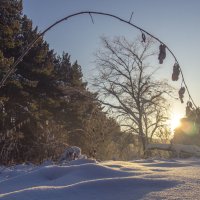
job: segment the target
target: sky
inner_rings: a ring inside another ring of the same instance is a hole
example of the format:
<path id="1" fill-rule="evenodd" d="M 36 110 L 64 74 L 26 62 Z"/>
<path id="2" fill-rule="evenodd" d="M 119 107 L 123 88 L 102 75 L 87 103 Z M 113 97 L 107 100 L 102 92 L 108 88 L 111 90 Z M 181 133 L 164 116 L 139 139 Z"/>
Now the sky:
<path id="1" fill-rule="evenodd" d="M 191 95 L 196 105 L 200 107 L 200 95 L 199 91 L 200 75 L 200 61 L 199 57 L 200 53 L 200 26 L 199 22 L 200 16 L 200 1 L 198 0 L 135 0 L 47 0 L 24 0 L 24 13 L 33 21 L 33 25 L 38 27 L 39 32 L 43 30 L 57 20 L 74 13 L 82 11 L 96 11 L 105 12 L 116 15 L 128 21 L 133 11 L 132 23 L 142 28 L 151 33 L 165 43 L 172 51 L 178 59 Z M 90 78 L 93 77 L 95 64 L 94 63 L 94 54 L 101 46 L 100 36 L 105 36 L 111 37 L 120 36 L 124 36 L 133 41 L 141 32 L 119 21 L 103 16 L 93 16 L 94 24 L 93 24 L 89 15 L 80 15 L 72 18 L 58 25 L 45 34 L 45 39 L 49 44 L 51 49 L 61 55 L 63 51 L 70 53 L 72 61 L 78 60 L 78 62 L 82 67 L 85 79 L 90 83 Z M 165 78 L 169 79 L 169 83 L 178 89 L 181 87 L 181 80 L 175 83 L 171 81 L 172 68 L 174 63 L 172 56 L 167 51 L 167 58 L 165 64 L 161 66 L 160 78 Z M 185 113 L 185 104 L 172 100 L 171 112 L 175 115 L 183 116 Z M 185 103 L 189 99 L 185 94 Z"/>

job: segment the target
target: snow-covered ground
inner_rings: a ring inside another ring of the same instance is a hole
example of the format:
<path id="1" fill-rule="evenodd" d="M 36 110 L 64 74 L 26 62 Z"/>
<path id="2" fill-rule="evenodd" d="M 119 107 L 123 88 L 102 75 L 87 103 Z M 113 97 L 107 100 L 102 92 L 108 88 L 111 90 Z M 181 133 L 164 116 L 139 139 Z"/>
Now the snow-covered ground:
<path id="1" fill-rule="evenodd" d="M 0 167 L 0 200 L 86 200 L 133 200 L 137 199 L 156 200 L 168 199 L 193 200 L 200 200 L 200 160 L 196 159 L 179 160 L 137 160 L 129 162 L 115 161 L 100 162 L 100 163 L 93 160 L 81 159 L 60 166 L 47 163 L 40 166 L 26 165 L 20 165 L 9 168 Z"/>

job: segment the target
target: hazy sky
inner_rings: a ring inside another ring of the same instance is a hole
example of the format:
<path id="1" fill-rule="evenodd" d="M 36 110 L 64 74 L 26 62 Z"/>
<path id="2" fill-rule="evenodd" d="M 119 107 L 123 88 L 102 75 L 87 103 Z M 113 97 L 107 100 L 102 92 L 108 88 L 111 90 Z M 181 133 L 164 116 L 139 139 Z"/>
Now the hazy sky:
<path id="1" fill-rule="evenodd" d="M 38 26 L 40 32 L 49 25 L 59 19 L 76 12 L 89 10 L 107 12 L 128 20 L 133 10 L 134 13 L 132 23 L 138 25 L 154 35 L 167 44 L 177 57 L 183 71 L 185 79 L 191 94 L 196 104 L 200 107 L 200 36 L 200 0 L 31 0 L 24 0 L 24 14 L 31 18 L 34 26 Z M 93 72 L 91 70 L 94 66 L 93 62 L 94 58 L 93 54 L 101 45 L 99 37 L 103 35 L 111 37 L 122 35 L 130 39 L 134 39 L 140 32 L 116 20 L 102 16 L 93 16 L 95 22 L 93 25 L 88 15 L 83 15 L 72 18 L 68 21 L 66 21 L 49 31 L 45 36 L 51 48 L 55 50 L 58 54 L 62 54 L 63 51 L 68 52 L 72 57 L 72 61 L 77 60 L 82 67 L 85 78 L 91 77 Z M 162 76 L 169 79 L 169 83 L 172 83 L 171 79 L 172 69 L 174 61 L 168 52 L 166 64 L 162 66 Z M 180 102 L 176 102 L 173 107 L 173 111 L 183 115 L 185 110 L 184 106 Z M 181 80 L 173 84 L 175 87 L 180 88 Z M 185 101 L 188 100 L 186 96 Z"/>

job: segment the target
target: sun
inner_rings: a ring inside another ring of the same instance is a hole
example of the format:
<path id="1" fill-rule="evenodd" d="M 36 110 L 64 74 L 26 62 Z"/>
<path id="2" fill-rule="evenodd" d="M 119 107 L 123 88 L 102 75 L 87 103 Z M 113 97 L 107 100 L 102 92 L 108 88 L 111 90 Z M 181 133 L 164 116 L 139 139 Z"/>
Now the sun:
<path id="1" fill-rule="evenodd" d="M 171 118 L 169 121 L 170 126 L 171 130 L 173 130 L 177 127 L 180 126 L 180 122 L 181 116 L 180 114 L 173 114 L 172 113 Z"/>

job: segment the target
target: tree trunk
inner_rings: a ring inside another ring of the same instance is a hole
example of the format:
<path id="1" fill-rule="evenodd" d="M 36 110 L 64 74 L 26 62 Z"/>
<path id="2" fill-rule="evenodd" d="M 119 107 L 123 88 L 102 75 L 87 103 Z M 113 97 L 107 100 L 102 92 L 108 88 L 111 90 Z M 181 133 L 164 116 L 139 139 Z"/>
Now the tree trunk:
<path id="1" fill-rule="evenodd" d="M 141 139 L 143 154 L 143 156 L 145 156 L 146 148 L 146 138 L 143 132 L 142 124 L 140 120 L 139 125 L 139 134 Z"/>

